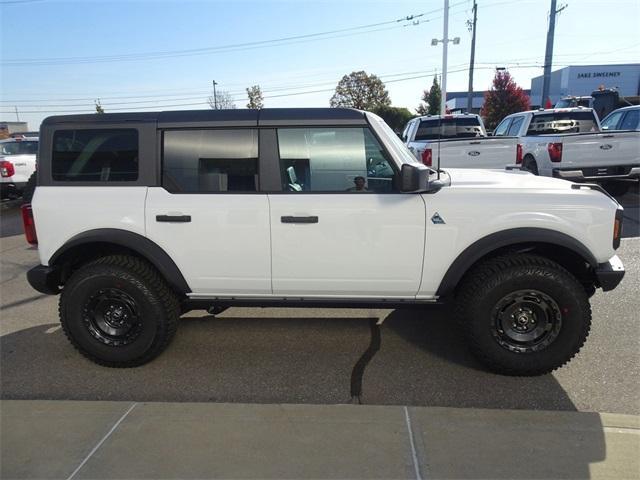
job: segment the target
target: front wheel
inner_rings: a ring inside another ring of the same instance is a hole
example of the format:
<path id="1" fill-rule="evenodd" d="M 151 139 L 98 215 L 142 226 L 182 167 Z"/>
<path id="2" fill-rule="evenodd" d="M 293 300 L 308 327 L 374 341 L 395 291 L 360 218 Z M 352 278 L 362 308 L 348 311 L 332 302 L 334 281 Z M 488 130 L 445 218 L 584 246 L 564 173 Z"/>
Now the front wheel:
<path id="1" fill-rule="evenodd" d="M 540 256 L 529 254 L 512 254 L 491 259 L 475 267 L 464 280 L 456 295 L 456 312 L 460 326 L 473 354 L 492 371 L 507 375 L 530 376 L 548 373 L 562 366 L 577 354 L 588 336 L 591 322 L 591 310 L 585 290 L 575 277 L 558 264 Z"/>
<path id="2" fill-rule="evenodd" d="M 98 259 L 79 268 L 66 283 L 60 296 L 59 309 L 61 325 L 67 337 L 80 353 L 96 363 L 110 367 L 134 367 L 149 362 L 166 348 L 175 334 L 179 313 L 179 304 L 175 295 L 155 269 L 139 258 L 122 255 L 114 255 Z"/>

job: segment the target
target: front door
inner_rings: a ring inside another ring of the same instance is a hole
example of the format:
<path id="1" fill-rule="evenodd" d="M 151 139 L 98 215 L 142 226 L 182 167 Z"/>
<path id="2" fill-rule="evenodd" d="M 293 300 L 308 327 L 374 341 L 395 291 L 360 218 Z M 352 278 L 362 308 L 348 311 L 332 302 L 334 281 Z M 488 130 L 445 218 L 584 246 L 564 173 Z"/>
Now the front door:
<path id="1" fill-rule="evenodd" d="M 360 127 L 278 128 L 278 140 L 283 193 L 269 195 L 272 245 L 272 285 L 274 295 L 289 297 L 402 298 L 416 296 L 421 281 L 425 236 L 425 204 L 422 195 L 397 193 L 392 180 L 396 169 L 387 153 L 369 129 Z"/>

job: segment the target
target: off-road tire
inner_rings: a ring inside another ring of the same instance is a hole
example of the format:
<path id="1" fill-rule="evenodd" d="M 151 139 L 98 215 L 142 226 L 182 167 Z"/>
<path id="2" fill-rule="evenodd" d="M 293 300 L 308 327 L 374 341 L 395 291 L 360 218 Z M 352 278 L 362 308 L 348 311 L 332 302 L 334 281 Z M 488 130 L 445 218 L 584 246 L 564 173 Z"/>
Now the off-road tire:
<path id="1" fill-rule="evenodd" d="M 103 366 L 121 368 L 140 366 L 150 361 L 160 354 L 170 343 L 176 331 L 180 310 L 178 299 L 157 271 L 145 261 L 136 257 L 124 255 L 113 255 L 101 258 L 86 264 L 74 272 L 63 288 L 59 302 L 59 312 L 62 328 L 72 345 L 83 355 L 94 362 Z M 105 334 L 106 340 L 96 337 L 96 329 L 91 322 L 87 307 L 99 293 L 106 292 L 120 292 L 134 301 L 137 321 L 135 325 L 137 336 L 128 339 L 129 343 L 119 345 L 104 343 L 113 341 Z"/>
<path id="2" fill-rule="evenodd" d="M 33 198 L 36 186 L 37 174 L 35 170 L 29 178 L 26 183 L 23 189 L 22 194 L 22 204 L 30 204 Z"/>
<path id="3" fill-rule="evenodd" d="M 602 182 L 602 187 L 611 195 L 615 197 L 624 196 L 630 189 L 633 183 L 626 181 L 617 181 L 614 180 Z"/>
<path id="4" fill-rule="evenodd" d="M 539 175 L 538 167 L 536 161 L 533 157 L 529 156 L 524 157 L 523 165 L 523 169 L 535 175 Z"/>
<path id="5" fill-rule="evenodd" d="M 456 293 L 454 310 L 457 320 L 471 351 L 477 359 L 492 371 L 500 374 L 516 376 L 532 376 L 546 374 L 564 365 L 576 355 L 586 340 L 591 326 L 591 309 L 585 289 L 572 274 L 556 263 L 538 255 L 513 253 L 493 258 L 478 265 L 466 275 Z M 500 344 L 498 339 L 500 328 L 496 326 L 495 308 L 514 291 L 537 290 L 557 304 L 560 317 L 554 339 L 549 344 L 534 351 L 513 351 Z"/>

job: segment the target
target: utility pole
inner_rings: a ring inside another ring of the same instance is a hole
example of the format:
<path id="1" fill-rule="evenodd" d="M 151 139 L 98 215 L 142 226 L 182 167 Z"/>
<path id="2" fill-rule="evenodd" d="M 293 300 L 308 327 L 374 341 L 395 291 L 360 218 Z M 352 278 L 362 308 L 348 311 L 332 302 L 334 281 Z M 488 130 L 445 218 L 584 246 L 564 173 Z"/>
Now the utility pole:
<path id="1" fill-rule="evenodd" d="M 18 122 L 20 121 L 19 114 L 18 115 L 18 110 L 17 106 L 14 106 L 15 110 L 16 117 Z"/>
<path id="2" fill-rule="evenodd" d="M 217 82 L 214 80 L 212 81 L 213 85 L 213 89 L 214 105 L 214 109 L 218 109 L 217 103 L 216 88 Z"/>
<path id="3" fill-rule="evenodd" d="M 448 39 L 448 24 L 449 0 L 444 0 L 444 13 L 443 38 L 442 40 L 434 38 L 431 42 L 431 46 L 437 46 L 441 41 L 443 44 L 443 58 L 442 63 L 441 86 L 441 97 L 440 114 L 444 116 L 446 109 L 446 92 L 447 70 L 447 65 L 448 43 L 451 42 L 455 45 L 460 44 L 460 38 L 456 37 L 452 39 Z"/>
<path id="4" fill-rule="evenodd" d="M 477 12 L 477 7 L 476 0 L 474 0 L 473 9 L 473 21 L 470 27 L 472 30 L 472 36 L 471 53 L 469 75 L 468 97 L 467 100 L 467 112 L 471 113 L 472 109 L 473 97 L 473 80 L 474 70 L 475 50 L 476 34 Z"/>
<path id="5" fill-rule="evenodd" d="M 567 7 L 566 4 L 559 9 L 556 9 L 556 0 L 551 0 L 551 6 L 549 16 L 549 26 L 547 36 L 544 70 L 542 96 L 540 106 L 544 107 L 549 95 L 550 79 L 552 63 L 554 40 L 556 15 Z"/>

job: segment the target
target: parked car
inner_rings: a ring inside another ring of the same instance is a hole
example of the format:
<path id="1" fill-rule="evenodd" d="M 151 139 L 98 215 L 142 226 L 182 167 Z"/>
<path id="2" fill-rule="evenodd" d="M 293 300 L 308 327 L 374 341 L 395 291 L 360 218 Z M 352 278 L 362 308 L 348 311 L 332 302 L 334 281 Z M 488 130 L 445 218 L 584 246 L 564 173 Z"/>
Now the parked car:
<path id="1" fill-rule="evenodd" d="M 614 111 L 604 118 L 601 124 L 602 131 L 640 131 L 640 106 L 628 106 Z"/>
<path id="2" fill-rule="evenodd" d="M 38 150 L 38 137 L 32 137 L 16 136 L 16 137 L 0 141 L 0 194 L 2 198 L 15 197 L 20 197 L 27 184 L 27 182 L 34 172 L 36 167 L 36 158 Z"/>
<path id="3" fill-rule="evenodd" d="M 515 161 L 517 138 L 494 138 L 488 136 L 480 116 L 473 114 L 453 114 L 442 116 L 424 116 L 413 119 L 407 123 L 402 135 L 402 139 L 409 149 L 419 161 L 428 166 L 439 166 L 445 168 L 484 168 L 503 169 Z"/>
<path id="4" fill-rule="evenodd" d="M 106 367 L 130 367 L 144 364 L 160 354 L 174 337 L 181 313 L 197 308 L 218 312 L 230 306 L 312 306 L 369 308 L 424 307 L 448 301 L 455 303 L 456 318 L 473 353 L 493 371 L 513 375 L 545 374 L 569 361 L 585 342 L 592 319 L 588 300 L 598 287 L 608 292 L 619 284 L 625 271 L 616 254 L 622 232 L 622 207 L 601 189 L 519 172 L 445 168 L 437 172 L 419 163 L 392 130 L 376 114 L 348 109 L 264 109 L 179 111 L 49 117 L 43 121 L 37 186 L 31 204 L 23 206 L 27 240 L 37 244 L 41 264 L 26 273 L 31 286 L 42 293 L 59 294 L 60 324 L 72 344 L 85 356 Z"/>
<path id="5" fill-rule="evenodd" d="M 637 181 L 640 177 L 640 132 L 632 131 L 611 132 L 601 130 L 598 118 L 593 109 L 582 108 L 554 109 L 521 112 L 507 116 L 495 129 L 494 136 L 515 135 L 519 136 L 516 164 L 537 175 L 552 176 L 578 182 L 601 182 L 612 194 L 618 195 L 627 191 L 631 183 L 618 180 L 632 180 Z"/>

